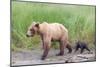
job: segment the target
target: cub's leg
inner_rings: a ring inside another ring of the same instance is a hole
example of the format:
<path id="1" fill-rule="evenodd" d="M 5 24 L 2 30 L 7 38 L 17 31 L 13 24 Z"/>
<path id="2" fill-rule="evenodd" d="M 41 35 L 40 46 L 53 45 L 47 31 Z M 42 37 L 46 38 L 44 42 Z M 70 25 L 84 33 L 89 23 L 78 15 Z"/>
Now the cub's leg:
<path id="1" fill-rule="evenodd" d="M 79 53 L 83 53 L 83 52 L 85 48 L 81 48 L 81 52 Z"/>
<path id="2" fill-rule="evenodd" d="M 75 53 L 78 49 L 79 50 L 80 47 L 78 46 L 75 47 Z"/>
<path id="3" fill-rule="evenodd" d="M 86 46 L 86 48 L 84 48 L 90 52 L 90 49 Z"/>

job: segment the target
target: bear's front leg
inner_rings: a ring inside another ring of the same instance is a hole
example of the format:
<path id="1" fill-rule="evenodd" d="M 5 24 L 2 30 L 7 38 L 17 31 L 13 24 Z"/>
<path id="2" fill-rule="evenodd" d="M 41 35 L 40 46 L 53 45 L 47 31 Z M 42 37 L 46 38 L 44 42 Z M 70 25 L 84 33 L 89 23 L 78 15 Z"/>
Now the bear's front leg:
<path id="1" fill-rule="evenodd" d="M 50 42 L 44 42 L 44 50 L 43 55 L 41 59 L 41 60 L 45 60 L 47 56 L 50 49 Z"/>
<path id="2" fill-rule="evenodd" d="M 42 45 L 42 49 L 44 49 L 44 40 L 42 35 L 41 37 Z"/>

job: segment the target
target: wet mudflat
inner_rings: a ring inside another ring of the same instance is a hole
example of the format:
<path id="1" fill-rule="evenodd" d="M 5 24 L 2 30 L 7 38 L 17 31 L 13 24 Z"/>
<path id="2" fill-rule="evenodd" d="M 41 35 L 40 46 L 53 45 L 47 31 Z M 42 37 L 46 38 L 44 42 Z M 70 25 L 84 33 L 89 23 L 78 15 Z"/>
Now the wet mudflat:
<path id="1" fill-rule="evenodd" d="M 96 60 L 95 57 L 95 50 L 91 50 L 91 52 L 86 51 L 86 50 L 81 54 L 80 55 L 80 51 L 74 52 L 74 49 L 72 53 L 68 53 L 68 51 L 69 50 L 65 49 L 65 54 L 62 56 L 56 56 L 56 55 L 59 51 L 59 49 L 52 49 L 50 50 L 48 55 L 46 59 L 47 60 L 41 60 L 41 58 L 43 51 L 42 49 L 35 49 L 33 50 L 25 50 L 14 52 L 12 50 L 11 57 L 11 64 L 12 66 L 25 65 L 30 65 L 45 64 L 50 64 L 54 63 L 52 64 L 57 63 L 66 63 L 64 62 L 68 63 L 79 62 L 94 61 Z"/>

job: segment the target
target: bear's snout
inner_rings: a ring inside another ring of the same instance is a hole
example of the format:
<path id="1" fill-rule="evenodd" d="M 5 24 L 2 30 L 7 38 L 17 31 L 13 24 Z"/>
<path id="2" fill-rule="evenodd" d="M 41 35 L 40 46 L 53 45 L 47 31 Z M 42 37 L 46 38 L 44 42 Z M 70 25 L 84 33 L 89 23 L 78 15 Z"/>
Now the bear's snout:
<path id="1" fill-rule="evenodd" d="M 26 37 L 29 37 L 28 33 L 27 35 L 26 33 Z"/>
<path id="2" fill-rule="evenodd" d="M 30 35 L 26 34 L 26 37 L 33 37 L 33 35 Z"/>

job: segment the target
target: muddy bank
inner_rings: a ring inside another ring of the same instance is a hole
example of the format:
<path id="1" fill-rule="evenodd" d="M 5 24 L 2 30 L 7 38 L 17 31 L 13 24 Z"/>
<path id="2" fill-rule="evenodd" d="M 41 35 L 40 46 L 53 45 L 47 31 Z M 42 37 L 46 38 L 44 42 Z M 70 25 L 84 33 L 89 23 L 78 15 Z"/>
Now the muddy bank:
<path id="1" fill-rule="evenodd" d="M 65 54 L 62 56 L 56 56 L 56 54 L 60 51 L 57 49 L 52 49 L 50 50 L 46 60 L 41 60 L 41 58 L 43 50 L 41 49 L 39 50 L 35 50 L 29 51 L 31 50 L 25 50 L 17 52 L 12 52 L 11 57 L 12 55 L 11 60 L 12 67 L 13 66 L 22 65 L 32 65 L 41 64 L 45 64 L 60 63 L 65 63 L 66 61 L 66 63 L 81 62 L 91 61 L 95 61 L 95 50 L 91 50 L 90 54 L 89 52 L 85 50 L 84 53 L 80 54 L 80 51 L 78 51 L 75 53 L 73 49 L 73 52 L 69 54 L 67 49 L 65 49 Z"/>

